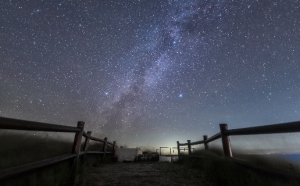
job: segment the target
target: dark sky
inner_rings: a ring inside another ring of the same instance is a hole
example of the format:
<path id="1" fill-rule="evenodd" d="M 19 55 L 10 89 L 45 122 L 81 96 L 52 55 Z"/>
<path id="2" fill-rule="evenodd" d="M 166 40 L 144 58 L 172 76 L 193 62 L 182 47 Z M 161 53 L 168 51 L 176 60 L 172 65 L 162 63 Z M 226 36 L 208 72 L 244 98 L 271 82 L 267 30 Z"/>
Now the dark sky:
<path id="1" fill-rule="evenodd" d="M 0 116 L 75 126 L 78 119 L 86 122 L 86 130 L 92 130 L 95 137 L 107 136 L 109 140 L 117 140 L 118 144 L 126 144 L 130 146 L 174 146 L 177 140 L 200 140 L 205 133 L 209 136 L 219 132 L 219 123 L 227 123 L 230 129 L 300 120 L 300 0 L 254 0 L 250 1 L 206 0 L 162 0 L 112 0 L 76 1 L 78 0 L 24 1 L 7 0 L 0 2 Z"/>

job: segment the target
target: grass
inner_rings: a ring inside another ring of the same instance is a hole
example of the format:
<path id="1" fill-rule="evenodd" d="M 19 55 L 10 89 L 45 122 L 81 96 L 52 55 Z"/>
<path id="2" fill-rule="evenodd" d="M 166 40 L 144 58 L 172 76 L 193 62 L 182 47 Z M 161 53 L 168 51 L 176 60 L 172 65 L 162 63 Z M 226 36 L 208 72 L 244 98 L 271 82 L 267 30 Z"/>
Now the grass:
<path id="1" fill-rule="evenodd" d="M 71 153 L 74 134 L 67 134 L 71 138 L 62 140 L 62 137 L 49 136 L 49 134 L 40 132 L 39 133 L 31 132 L 13 132 L 15 133 L 0 131 L 0 170 L 17 166 L 62 155 Z M 63 186 L 69 184 L 71 172 L 71 161 L 67 161 L 60 163 L 39 169 L 39 170 L 23 174 L 14 178 L 0 182 L 0 186 L 17 186 L 26 185 L 30 186 L 47 185 Z M 85 173 L 88 168 L 92 166 L 98 166 L 102 163 L 102 158 L 98 155 L 87 155 L 85 159 L 80 158 L 77 170 L 77 185 L 84 185 L 86 176 Z M 89 150 L 96 151 L 102 151 L 102 143 L 90 142 Z M 105 161 L 109 161 L 109 157 L 107 157 Z M 83 145 L 84 138 L 83 137 L 82 143 Z M 112 150 L 108 148 L 107 151 Z"/>
<path id="2" fill-rule="evenodd" d="M 299 185 L 300 181 L 296 178 L 287 176 L 275 176 L 269 173 L 243 167 L 223 157 L 222 151 L 215 149 L 211 149 L 210 152 L 202 151 L 195 152 L 195 155 L 200 155 L 204 158 L 184 158 L 179 164 L 189 169 L 196 170 L 197 175 L 208 185 L 236 186 L 241 185 L 248 186 L 259 185 L 285 185 L 290 186 L 295 185 Z M 46 133 L 37 133 L 34 136 L 32 132 L 28 133 L 11 133 L 0 131 L 0 170 L 32 162 L 70 153 L 73 141 L 73 133 L 68 140 L 64 140 L 50 136 Z M 69 183 L 71 171 L 70 161 L 66 161 L 61 163 L 40 169 L 36 171 L 24 174 L 15 178 L 6 181 L 0 182 L 0 186 L 17 186 L 26 185 L 30 186 L 47 185 L 63 186 Z M 234 154 L 235 157 L 249 161 L 253 164 L 269 168 L 277 171 L 288 172 L 292 171 L 300 175 L 298 167 L 283 160 L 264 158 L 266 157 L 241 154 Z M 103 162 L 99 155 L 88 155 L 86 159 L 80 159 L 77 170 L 77 185 L 85 185 L 87 176 L 86 173 L 89 167 L 95 167 L 100 166 Z M 94 151 L 102 151 L 102 143 L 90 142 L 89 150 Z M 187 177 L 193 178 L 195 174 L 190 174 L 188 171 L 184 171 L 183 174 Z M 111 160 L 107 157 L 106 161 Z M 108 148 L 107 151 L 112 150 Z M 182 173 L 180 170 L 178 174 Z"/>
<path id="3" fill-rule="evenodd" d="M 231 160 L 220 155 L 220 151 L 215 149 L 210 152 L 202 151 L 195 152 L 195 156 L 201 154 L 202 158 L 192 158 L 184 157 L 180 163 L 183 164 L 189 168 L 196 169 L 202 172 L 204 180 L 212 185 L 233 186 L 237 186 L 241 185 L 246 186 L 261 186 L 267 185 L 278 186 L 285 185 L 290 186 L 299 185 L 300 181 L 299 178 L 297 178 L 290 176 L 275 175 L 271 173 L 247 168 L 235 163 Z M 284 160 L 278 160 L 267 159 L 262 157 L 246 155 L 241 155 L 239 156 L 254 164 L 257 163 L 259 165 L 269 169 L 272 169 L 277 166 L 277 170 L 282 170 L 284 173 L 286 169 L 295 171 L 298 175 L 297 169 L 294 167 L 291 168 L 290 163 L 286 165 Z"/>
<path id="4" fill-rule="evenodd" d="M 0 132 L 0 144 L 1 148 L 0 153 L 1 158 L 0 161 L 0 169 L 3 169 L 20 165 L 24 164 L 57 156 L 70 153 L 72 148 L 72 141 L 62 140 L 57 139 L 45 136 L 45 133 L 41 133 L 40 135 L 31 135 L 34 133 L 20 133 L 22 132 L 14 133 L 8 133 Z"/>

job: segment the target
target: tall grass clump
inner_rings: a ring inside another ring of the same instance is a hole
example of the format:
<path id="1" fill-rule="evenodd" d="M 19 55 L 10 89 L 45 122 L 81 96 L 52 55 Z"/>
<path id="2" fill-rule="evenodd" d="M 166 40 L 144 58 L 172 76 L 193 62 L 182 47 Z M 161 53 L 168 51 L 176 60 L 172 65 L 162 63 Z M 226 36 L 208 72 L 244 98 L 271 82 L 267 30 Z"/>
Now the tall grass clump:
<path id="1" fill-rule="evenodd" d="M 53 136 L 51 137 L 46 133 L 22 132 L 11 133 L 9 132 L 0 132 L 0 144 L 1 148 L 0 153 L 0 170 L 3 169 L 20 165 L 37 161 L 58 156 L 71 153 L 72 146 L 73 140 L 63 140 L 57 139 Z"/>
<path id="2" fill-rule="evenodd" d="M 248 186 L 266 186 L 264 185 L 280 186 L 285 185 L 290 186 L 294 186 L 299 185 L 300 181 L 299 177 L 290 176 L 286 174 L 276 174 L 270 172 L 248 167 L 242 166 L 228 158 L 224 158 L 220 150 L 214 150 L 209 152 L 202 150 L 204 151 L 198 151 L 193 155 L 197 155 L 201 154 L 201 158 L 194 158 L 183 156 L 180 163 L 184 164 L 186 166 L 191 168 L 200 170 L 204 176 L 205 180 L 213 185 L 218 186 L 241 186 L 239 185 Z M 255 162 L 259 162 L 259 165 L 267 169 L 273 170 L 274 164 L 276 164 L 277 168 L 280 166 L 280 170 L 289 169 L 290 166 L 285 166 L 283 162 L 279 163 L 279 160 L 267 160 L 263 158 L 247 156 L 247 161 L 252 162 L 255 166 Z M 293 167 L 292 170 L 296 171 Z M 243 156 L 246 157 L 246 155 Z"/>
<path id="3" fill-rule="evenodd" d="M 74 135 L 69 133 L 69 139 L 42 132 L 37 133 L 35 132 L 8 132 L 0 131 L 0 170 L 1 170 L 26 164 L 71 153 Z M 41 186 L 39 185 L 48 186 L 64 186 L 69 185 L 71 176 L 73 159 L 72 159 L 27 173 L 18 176 L 7 180 L 0 181 L 0 186 L 21 186 L 25 185 L 30 186 Z M 92 166 L 99 166 L 103 161 L 100 155 L 86 155 L 81 157 L 78 162 L 78 166 L 76 170 L 77 176 L 76 185 L 84 185 L 86 176 L 87 169 Z M 91 143 L 89 148 L 95 151 L 102 151 L 102 143 Z M 85 141 L 83 137 L 82 142 Z"/>

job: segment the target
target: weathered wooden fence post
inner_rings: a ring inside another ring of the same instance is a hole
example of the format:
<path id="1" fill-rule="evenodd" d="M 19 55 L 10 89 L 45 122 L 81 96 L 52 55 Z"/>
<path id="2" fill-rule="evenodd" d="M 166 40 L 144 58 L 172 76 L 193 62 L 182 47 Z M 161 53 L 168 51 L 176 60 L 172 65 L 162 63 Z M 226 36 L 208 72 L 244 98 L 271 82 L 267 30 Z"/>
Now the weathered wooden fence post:
<path id="1" fill-rule="evenodd" d="M 84 146 L 83 147 L 83 151 L 87 151 L 89 146 L 90 137 L 92 132 L 91 131 L 87 131 L 88 138 L 87 136 L 85 139 Z"/>
<path id="2" fill-rule="evenodd" d="M 112 146 L 113 150 L 112 148 L 113 156 L 113 161 L 117 160 L 116 159 L 116 141 L 113 141 L 113 148 Z"/>
<path id="3" fill-rule="evenodd" d="M 191 140 L 187 140 L 188 144 L 188 154 L 190 157 L 191 153 L 191 143 L 190 145 Z"/>
<path id="4" fill-rule="evenodd" d="M 81 146 L 81 142 L 83 134 L 84 128 L 85 123 L 82 121 L 78 121 L 77 126 L 80 130 L 79 132 L 76 132 L 74 139 L 72 150 L 72 153 L 75 154 L 76 154 L 76 156 L 72 164 L 72 171 L 71 176 L 70 185 L 74 185 L 76 181 L 76 169 L 79 157 Z"/>
<path id="5" fill-rule="evenodd" d="M 178 160 L 180 160 L 180 145 L 179 141 L 177 141 L 177 145 L 178 155 Z"/>
<path id="6" fill-rule="evenodd" d="M 112 151 L 115 156 L 115 151 L 116 141 L 113 141 Z"/>
<path id="7" fill-rule="evenodd" d="M 85 160 L 87 153 L 89 145 L 89 143 L 92 131 L 91 133 L 91 131 L 87 131 L 87 136 L 89 136 L 85 138 L 85 141 L 83 146 L 82 151 L 85 151 L 85 153 L 82 159 Z"/>
<path id="8" fill-rule="evenodd" d="M 225 131 L 229 129 L 228 128 L 227 124 L 220 124 L 220 129 L 222 141 L 223 148 L 224 154 L 227 157 L 232 157 L 232 153 L 231 149 L 230 140 L 228 135 L 224 134 Z"/>
<path id="9" fill-rule="evenodd" d="M 206 136 L 208 135 L 203 135 L 203 139 L 205 148 L 205 150 L 208 150 L 208 143 L 206 142 L 208 137 Z"/>
<path id="10" fill-rule="evenodd" d="M 104 140 L 103 147 L 102 152 L 103 150 L 103 162 L 105 159 L 106 154 L 107 142 L 107 137 L 105 137 Z"/>

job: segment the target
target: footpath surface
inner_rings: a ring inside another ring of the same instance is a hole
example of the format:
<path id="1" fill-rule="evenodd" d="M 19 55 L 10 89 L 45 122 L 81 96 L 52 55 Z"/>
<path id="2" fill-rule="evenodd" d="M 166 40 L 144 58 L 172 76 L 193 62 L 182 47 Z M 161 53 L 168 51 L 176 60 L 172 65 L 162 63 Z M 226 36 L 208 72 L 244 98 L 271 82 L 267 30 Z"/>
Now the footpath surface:
<path id="1" fill-rule="evenodd" d="M 91 186 L 204 186 L 209 185 L 204 182 L 204 176 L 199 171 L 192 169 L 188 169 L 182 165 L 178 164 L 170 163 L 163 163 L 158 162 L 154 163 L 125 163 L 105 164 L 98 167 L 94 167 L 89 170 L 89 172 L 86 185 Z"/>

